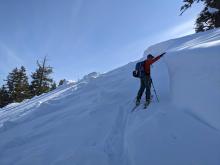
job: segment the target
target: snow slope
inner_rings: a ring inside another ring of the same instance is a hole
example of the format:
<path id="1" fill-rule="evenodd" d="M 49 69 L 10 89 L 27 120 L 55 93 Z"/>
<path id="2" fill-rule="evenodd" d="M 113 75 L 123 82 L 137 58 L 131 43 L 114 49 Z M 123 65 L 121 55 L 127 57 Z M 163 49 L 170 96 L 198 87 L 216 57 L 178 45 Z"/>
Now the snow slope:
<path id="1" fill-rule="evenodd" d="M 163 42 L 152 46 L 146 50 L 145 55 L 149 53 L 158 54 L 164 51 L 168 52 L 166 56 L 154 65 L 152 69 L 152 75 L 156 89 L 159 95 L 160 103 L 154 101 L 145 112 L 141 106 L 134 113 L 130 112 L 134 104 L 134 99 L 139 86 L 139 81 L 130 75 L 136 62 L 132 62 L 122 67 L 101 75 L 93 73 L 87 76 L 79 82 L 66 84 L 51 92 L 13 106 L 0 109 L 0 165 L 15 165 L 40 165 L 44 164 L 51 165 L 120 165 L 144 165 L 148 164 L 155 165 L 220 165 L 220 105 L 219 101 L 220 95 L 220 78 L 219 74 L 220 66 L 220 29 L 213 30 Z"/>

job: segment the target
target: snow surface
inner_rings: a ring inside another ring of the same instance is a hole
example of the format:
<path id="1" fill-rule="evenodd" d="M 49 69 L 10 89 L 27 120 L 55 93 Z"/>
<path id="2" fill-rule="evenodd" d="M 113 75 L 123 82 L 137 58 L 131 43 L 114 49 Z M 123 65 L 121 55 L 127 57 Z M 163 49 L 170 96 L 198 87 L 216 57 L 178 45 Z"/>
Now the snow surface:
<path id="1" fill-rule="evenodd" d="M 214 14 L 220 11 L 218 10 L 220 9 L 208 7 L 209 14 L 210 13 Z"/>
<path id="2" fill-rule="evenodd" d="M 220 164 L 220 93 L 220 55 L 220 29 L 209 31 L 171 40 L 154 45 L 146 49 L 144 59 L 148 53 L 156 55 L 166 50 L 167 55 L 155 64 L 152 69 L 152 75 L 155 87 L 159 96 L 160 102 L 156 102 L 155 98 L 147 110 L 143 110 L 141 105 L 134 113 L 130 112 L 134 105 L 134 101 L 139 85 L 139 80 L 132 77 L 131 74 L 136 62 L 131 62 L 124 66 L 104 74 L 91 73 L 78 82 L 66 83 L 50 93 L 44 94 L 16 105 L 9 106 L 0 110 L 0 165 L 40 165 L 44 164 L 51 165 L 144 165 L 216 165 Z"/>

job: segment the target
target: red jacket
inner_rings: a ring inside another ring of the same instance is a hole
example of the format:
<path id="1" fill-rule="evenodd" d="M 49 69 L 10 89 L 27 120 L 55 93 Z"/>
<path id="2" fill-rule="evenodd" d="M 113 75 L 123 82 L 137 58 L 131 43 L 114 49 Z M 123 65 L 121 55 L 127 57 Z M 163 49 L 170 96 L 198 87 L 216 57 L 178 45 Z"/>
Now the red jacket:
<path id="1" fill-rule="evenodd" d="M 152 64 L 158 60 L 163 56 L 160 55 L 152 59 L 146 59 L 145 62 L 144 66 L 145 70 L 145 73 L 148 75 L 150 75 L 150 65 Z"/>

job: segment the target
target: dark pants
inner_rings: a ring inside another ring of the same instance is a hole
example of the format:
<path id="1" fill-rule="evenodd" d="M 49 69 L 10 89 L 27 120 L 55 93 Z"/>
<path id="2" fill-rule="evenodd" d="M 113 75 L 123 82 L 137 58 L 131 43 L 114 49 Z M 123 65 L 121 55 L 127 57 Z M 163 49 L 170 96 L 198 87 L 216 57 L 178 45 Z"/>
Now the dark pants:
<path id="1" fill-rule="evenodd" d="M 146 97 L 146 101 L 149 101 L 150 100 L 151 92 L 151 81 L 152 81 L 150 76 L 145 76 L 141 78 L 140 79 L 140 88 L 137 95 L 137 100 L 138 100 L 140 101 L 144 91 L 146 88 L 146 93 L 145 91 Z"/>

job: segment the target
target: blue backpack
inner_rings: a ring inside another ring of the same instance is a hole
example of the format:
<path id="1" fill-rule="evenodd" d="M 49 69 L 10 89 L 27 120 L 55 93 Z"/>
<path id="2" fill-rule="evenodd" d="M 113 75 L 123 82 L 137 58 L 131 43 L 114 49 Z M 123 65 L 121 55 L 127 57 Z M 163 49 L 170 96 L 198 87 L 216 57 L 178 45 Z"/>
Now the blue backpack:
<path id="1" fill-rule="evenodd" d="M 134 71 L 133 72 L 133 76 L 137 78 L 140 78 L 144 76 L 145 72 L 144 66 L 145 62 L 146 61 L 142 61 L 137 63 Z"/>

